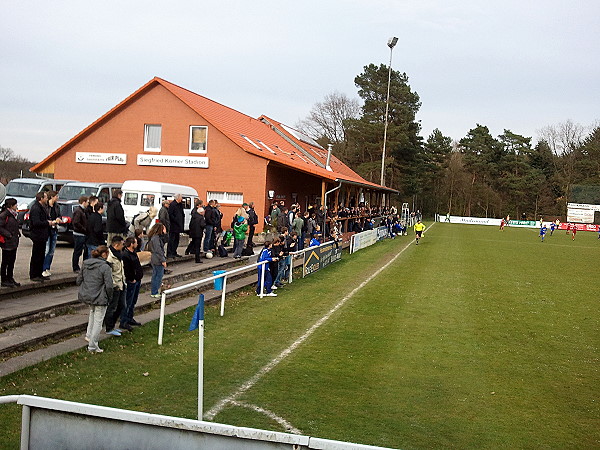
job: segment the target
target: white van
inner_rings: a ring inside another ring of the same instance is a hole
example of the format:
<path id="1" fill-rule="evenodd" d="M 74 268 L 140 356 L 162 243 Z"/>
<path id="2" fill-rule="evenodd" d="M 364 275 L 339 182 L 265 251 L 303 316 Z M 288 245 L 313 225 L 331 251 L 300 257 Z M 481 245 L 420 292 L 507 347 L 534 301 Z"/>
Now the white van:
<path id="1" fill-rule="evenodd" d="M 139 213 L 148 211 L 151 206 L 154 206 L 158 212 L 161 208 L 163 199 L 172 199 L 178 194 L 182 194 L 182 203 L 185 217 L 184 220 L 184 230 L 188 231 L 191 215 L 191 211 L 198 196 L 197 191 L 193 188 L 186 186 L 160 182 L 140 180 L 128 180 L 123 183 L 121 188 L 123 192 L 122 203 L 126 220 L 132 223 L 133 217 Z M 158 220 L 158 216 L 153 220 L 152 225 Z"/>

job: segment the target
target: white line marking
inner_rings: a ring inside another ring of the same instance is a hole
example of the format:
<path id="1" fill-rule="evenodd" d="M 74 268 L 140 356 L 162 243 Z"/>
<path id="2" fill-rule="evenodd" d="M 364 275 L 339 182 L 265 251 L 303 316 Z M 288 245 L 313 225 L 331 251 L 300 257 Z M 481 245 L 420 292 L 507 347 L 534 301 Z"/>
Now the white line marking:
<path id="1" fill-rule="evenodd" d="M 288 421 L 277 415 L 271 411 L 267 410 L 256 405 L 249 404 L 245 402 L 231 401 L 230 403 L 236 406 L 244 407 L 265 415 L 271 419 L 275 421 L 285 428 L 286 432 L 301 435 L 302 433 L 300 430 L 292 426 Z"/>
<path id="2" fill-rule="evenodd" d="M 328 312 L 313 325 L 301 336 L 287 348 L 284 350 L 275 358 L 262 368 L 246 382 L 239 387 L 232 395 L 219 401 L 215 406 L 205 413 L 203 417 L 207 420 L 213 420 L 216 415 L 223 410 L 226 405 L 235 401 L 243 394 L 251 388 L 264 376 L 268 373 L 288 356 L 309 337 L 322 325 L 341 307 L 362 288 L 389 266 L 407 249 L 414 240 L 414 238 L 387 263 L 376 271 L 348 294 Z"/>

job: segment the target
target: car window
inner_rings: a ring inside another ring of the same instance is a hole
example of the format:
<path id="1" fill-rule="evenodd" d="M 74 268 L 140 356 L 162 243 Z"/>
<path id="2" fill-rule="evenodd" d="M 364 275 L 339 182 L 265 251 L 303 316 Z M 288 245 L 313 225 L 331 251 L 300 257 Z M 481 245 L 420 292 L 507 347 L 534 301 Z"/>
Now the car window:
<path id="1" fill-rule="evenodd" d="M 42 188 L 41 192 L 47 192 L 54 189 L 52 184 L 45 184 Z"/>
<path id="2" fill-rule="evenodd" d="M 191 198 L 192 197 L 182 197 L 182 204 L 184 209 L 190 209 L 192 205 Z"/>
<path id="3" fill-rule="evenodd" d="M 141 202 L 140 205 L 146 207 L 153 206 L 154 204 L 155 195 L 153 194 L 142 194 L 141 198 Z"/>
<path id="4" fill-rule="evenodd" d="M 95 194 L 97 188 L 90 186 L 66 185 L 64 185 L 59 193 L 59 197 L 64 200 L 78 200 L 82 196 L 88 197 Z"/>
<path id="5" fill-rule="evenodd" d="M 6 188 L 6 197 L 35 197 L 39 189 L 39 184 L 29 183 L 19 183 L 9 182 Z"/>
<path id="6" fill-rule="evenodd" d="M 98 195 L 99 201 L 106 203 L 108 202 L 110 198 L 109 195 L 109 188 L 105 187 L 107 188 L 103 188 Z"/>
<path id="7" fill-rule="evenodd" d="M 125 195 L 123 196 L 124 200 L 124 205 L 137 205 L 138 198 L 138 194 L 136 193 L 130 193 L 128 192 L 123 194 Z"/>

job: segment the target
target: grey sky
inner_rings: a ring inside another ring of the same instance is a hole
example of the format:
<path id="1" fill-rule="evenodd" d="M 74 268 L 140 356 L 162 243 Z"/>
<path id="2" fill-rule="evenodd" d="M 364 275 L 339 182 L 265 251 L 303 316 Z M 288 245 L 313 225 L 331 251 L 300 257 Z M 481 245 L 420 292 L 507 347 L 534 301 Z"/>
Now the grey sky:
<path id="1" fill-rule="evenodd" d="M 0 145 L 36 161 L 43 158 L 156 75 L 254 117 L 265 114 L 292 126 L 307 114 L 314 103 L 335 90 L 356 98 L 355 78 L 368 63 L 389 63 L 388 37 L 396 36 L 400 39 L 393 53 L 393 69 L 408 73 L 410 86 L 420 94 L 422 105 L 418 118 L 422 122 L 424 138 L 435 128 L 458 140 L 478 123 L 488 126 L 494 136 L 506 129 L 535 138 L 537 129 L 569 119 L 586 126 L 600 120 L 600 28 L 597 23 L 600 12 L 599 0 L 562 1 L 382 0 L 261 1 L 179 1 L 161 2 L 105 0 L 101 2 L 0 0 Z"/>

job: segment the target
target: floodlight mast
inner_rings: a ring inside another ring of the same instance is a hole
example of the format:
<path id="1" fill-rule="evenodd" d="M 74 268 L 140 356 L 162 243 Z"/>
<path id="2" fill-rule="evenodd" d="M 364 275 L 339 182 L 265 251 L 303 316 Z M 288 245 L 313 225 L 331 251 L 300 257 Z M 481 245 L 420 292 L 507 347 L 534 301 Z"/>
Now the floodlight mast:
<path id="1" fill-rule="evenodd" d="M 391 76 L 392 57 L 393 49 L 398 41 L 398 37 L 392 37 L 388 39 L 387 45 L 390 49 L 390 58 L 388 74 L 387 96 L 386 99 L 386 108 L 384 122 L 384 137 L 382 155 L 381 174 L 380 185 L 385 186 L 385 176 L 384 178 L 385 168 L 386 145 L 387 135 L 388 121 L 389 103 Z M 383 199 L 385 204 L 385 194 L 383 194 Z"/>

